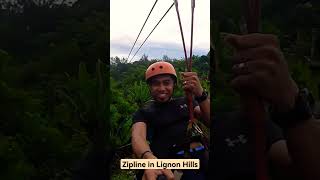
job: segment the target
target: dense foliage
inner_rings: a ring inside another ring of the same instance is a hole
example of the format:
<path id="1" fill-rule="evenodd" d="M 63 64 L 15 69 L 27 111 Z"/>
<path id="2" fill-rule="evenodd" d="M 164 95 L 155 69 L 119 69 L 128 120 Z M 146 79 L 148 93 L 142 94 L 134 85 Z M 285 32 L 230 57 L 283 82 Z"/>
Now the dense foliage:
<path id="1" fill-rule="evenodd" d="M 107 140 L 106 132 L 109 109 L 109 104 L 107 91 L 109 82 L 107 64 L 100 61 L 106 61 L 106 26 L 107 16 L 105 12 L 105 2 L 100 0 L 85 1 L 81 0 L 68 3 L 64 1 L 35 1 L 31 0 L 21 1 L 0 1 L 0 18 L 0 108 L 0 179 L 71 179 L 75 165 L 90 148 L 105 148 Z"/>
<path id="2" fill-rule="evenodd" d="M 125 152 L 120 157 L 131 156 L 130 138 L 131 119 L 132 113 L 150 99 L 149 90 L 144 81 L 144 72 L 147 66 L 153 62 L 145 55 L 138 61 L 131 63 L 117 57 L 111 57 L 109 66 L 106 50 L 108 43 L 105 38 L 108 33 L 106 23 L 108 19 L 105 7 L 107 2 L 103 0 L 79 0 L 71 2 L 62 0 L 14 0 L 0 1 L 0 150 L 0 179 L 71 179 L 74 168 L 79 160 L 93 149 L 97 151 L 112 147 L 118 152 Z M 262 32 L 277 34 L 289 65 L 291 74 L 301 87 L 309 87 L 318 102 L 320 82 L 320 6 L 318 0 L 263 0 Z M 213 2 L 211 24 L 211 51 L 206 55 L 194 57 L 193 68 L 200 76 L 202 85 L 212 93 L 212 108 L 216 111 L 227 110 L 237 102 L 237 97 L 229 86 L 231 49 L 223 43 L 224 33 L 240 33 L 244 31 L 244 21 L 241 1 L 226 0 Z M 173 63 L 178 72 L 184 71 L 185 63 L 182 59 L 171 59 L 164 55 L 164 59 Z M 183 96 L 180 81 L 175 91 L 175 96 Z M 126 179 L 133 175 L 128 172 L 122 176 L 115 176 L 114 179 Z M 115 162 L 113 167 L 118 167 Z"/>
<path id="3" fill-rule="evenodd" d="M 161 60 L 165 60 L 174 65 L 178 75 L 178 83 L 174 90 L 174 97 L 179 97 L 184 96 L 184 92 L 181 87 L 180 77 L 179 72 L 184 72 L 186 66 L 184 59 L 171 59 L 166 55 L 161 59 L 157 59 L 149 60 L 147 55 L 143 55 L 140 60 L 132 63 L 127 63 L 126 59 L 121 59 L 118 57 L 111 57 L 110 62 L 111 62 L 110 69 L 112 99 L 111 106 L 111 117 L 112 127 L 117 127 L 118 133 L 120 134 L 114 134 L 113 138 L 119 140 L 115 144 L 118 149 L 119 156 L 116 156 L 116 168 L 120 158 L 131 158 L 132 154 L 130 143 L 130 137 L 132 121 L 132 115 L 138 108 L 143 106 L 147 101 L 151 99 L 148 85 L 146 84 L 144 75 L 148 66 L 154 62 Z M 201 56 L 193 56 L 192 66 L 192 70 L 198 74 L 203 88 L 210 92 L 209 79 L 209 67 L 210 59 L 209 54 Z M 115 169 L 113 179 L 127 179 L 132 176 L 132 172 L 124 171 L 120 171 Z"/>
<path id="4" fill-rule="evenodd" d="M 262 0 L 262 6 L 261 23 L 260 28 L 263 33 L 273 34 L 278 36 L 281 47 L 289 66 L 289 69 L 293 78 L 298 84 L 300 88 L 306 87 L 311 90 L 316 100 L 319 98 L 319 90 L 320 80 L 319 76 L 320 48 L 320 5 L 318 1 L 310 0 L 303 1 L 295 0 L 296 1 L 288 0 L 283 1 L 267 0 Z M 211 30 L 211 39 L 214 61 L 214 87 L 213 92 L 215 92 L 213 105 L 216 110 L 228 110 L 232 105 L 237 104 L 237 95 L 232 91 L 228 85 L 231 75 L 230 71 L 231 67 L 231 63 L 232 49 L 222 40 L 227 33 L 241 34 L 246 33 L 245 14 L 244 1 L 226 0 L 224 1 L 216 1 L 212 7 Z"/>

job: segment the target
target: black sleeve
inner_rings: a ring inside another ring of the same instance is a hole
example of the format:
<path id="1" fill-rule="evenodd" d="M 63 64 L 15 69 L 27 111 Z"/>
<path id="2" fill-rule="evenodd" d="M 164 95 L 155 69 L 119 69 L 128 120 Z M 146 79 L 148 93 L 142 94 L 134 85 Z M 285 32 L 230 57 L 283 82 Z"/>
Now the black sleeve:
<path id="1" fill-rule="evenodd" d="M 140 109 L 134 113 L 132 119 L 133 124 L 139 122 L 143 122 L 147 123 L 146 120 L 144 113 L 142 109 Z"/>
<path id="2" fill-rule="evenodd" d="M 271 148 L 272 144 L 273 144 L 278 141 L 284 139 L 282 131 L 280 127 L 275 124 L 272 120 L 268 120 L 267 123 L 267 149 L 269 150 Z"/>
<path id="3" fill-rule="evenodd" d="M 154 131 L 153 129 L 147 121 L 147 119 L 148 119 L 146 114 L 148 114 L 142 109 L 140 109 L 134 113 L 133 116 L 132 120 L 132 124 L 139 122 L 143 122 L 147 124 L 147 140 L 151 142 L 152 140 L 153 135 Z"/>

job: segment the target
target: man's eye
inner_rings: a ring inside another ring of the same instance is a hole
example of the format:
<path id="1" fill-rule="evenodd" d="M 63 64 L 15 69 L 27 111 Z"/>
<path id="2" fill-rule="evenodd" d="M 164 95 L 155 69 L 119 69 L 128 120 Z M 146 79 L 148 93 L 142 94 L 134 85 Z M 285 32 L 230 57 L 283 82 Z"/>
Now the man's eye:
<path id="1" fill-rule="evenodd" d="M 166 81 L 165 80 L 164 85 L 170 85 L 171 82 L 170 81 Z"/>
<path id="2" fill-rule="evenodd" d="M 155 86 L 159 86 L 160 83 L 158 82 L 153 82 L 152 85 Z"/>

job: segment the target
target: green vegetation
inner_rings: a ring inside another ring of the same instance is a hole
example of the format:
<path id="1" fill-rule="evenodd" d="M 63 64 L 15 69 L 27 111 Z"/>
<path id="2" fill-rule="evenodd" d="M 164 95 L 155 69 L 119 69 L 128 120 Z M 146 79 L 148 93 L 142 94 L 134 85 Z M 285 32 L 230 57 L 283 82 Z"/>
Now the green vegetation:
<path id="1" fill-rule="evenodd" d="M 262 33 L 273 34 L 278 36 L 282 50 L 287 60 L 293 79 L 297 82 L 300 87 L 306 87 L 311 90 L 316 100 L 319 100 L 319 90 L 320 80 L 319 76 L 320 48 L 320 20 L 320 6 L 319 2 L 314 0 L 300 1 L 283 0 L 283 1 L 266 0 L 262 2 L 261 24 L 260 28 Z M 225 1 L 218 1 L 213 5 L 211 17 L 212 50 L 214 50 L 214 87 L 213 92 L 215 93 L 212 105 L 215 110 L 229 110 L 232 104 L 237 104 L 237 98 L 228 85 L 231 75 L 230 71 L 231 67 L 231 63 L 232 49 L 222 41 L 226 33 L 243 34 L 246 30 L 244 5 L 242 1 L 227 0 Z"/>
<path id="2" fill-rule="evenodd" d="M 70 4 L 60 4 L 66 1 L 0 1 L 0 18 L 1 22 L 0 29 L 0 129 L 0 179 L 71 179 L 76 163 L 92 148 L 105 148 L 109 136 L 105 134 L 109 117 L 108 77 L 109 69 L 106 63 L 105 41 L 107 16 L 105 12 L 105 2 L 98 0 L 86 1 L 80 0 Z"/>
<path id="3" fill-rule="evenodd" d="M 132 115 L 138 108 L 143 106 L 147 101 L 151 99 L 148 86 L 145 81 L 144 76 L 146 70 L 149 65 L 158 60 L 148 60 L 148 58 L 145 54 L 140 60 L 129 64 L 125 59 L 121 59 L 117 57 L 111 57 L 110 73 L 111 81 L 111 92 L 112 96 L 111 109 L 111 127 L 116 127 L 117 133 L 111 129 L 111 142 L 115 141 L 114 146 L 118 148 L 116 155 L 112 179 L 127 179 L 133 175 L 134 171 L 129 171 L 119 170 L 119 166 L 117 162 L 119 162 L 121 158 L 132 158 L 132 153 L 130 144 L 130 137 L 132 121 Z M 208 55 L 198 56 L 193 56 L 193 71 L 196 71 L 204 88 L 210 92 L 209 79 L 209 53 Z M 177 97 L 184 96 L 184 92 L 181 87 L 179 72 L 183 72 L 185 68 L 185 60 L 173 60 L 166 56 L 166 61 L 167 61 L 173 64 L 178 74 L 178 84 L 174 92 L 174 96 Z M 128 146 L 123 146 L 127 144 Z"/>
<path id="4" fill-rule="evenodd" d="M 145 55 L 138 61 L 131 63 L 117 57 L 111 57 L 109 65 L 106 49 L 108 43 L 106 39 L 107 30 L 106 23 L 108 19 L 105 7 L 107 2 L 100 0 L 79 0 L 71 4 L 60 4 L 66 1 L 35 1 L 31 0 L 19 1 L 0 1 L 0 8 L 0 126 L 0 179 L 71 179 L 75 166 L 88 152 L 112 149 L 116 151 L 112 164 L 113 179 L 127 179 L 133 175 L 132 171 L 118 171 L 119 158 L 132 158 L 130 142 L 131 116 L 141 106 L 150 99 L 148 86 L 144 83 L 144 73 L 149 64 L 156 60 L 151 60 Z M 305 86 L 311 89 L 317 101 L 319 97 L 320 71 L 320 23 L 319 2 L 315 0 L 303 1 L 281 0 L 283 1 L 263 0 L 262 32 L 277 34 L 288 62 L 291 73 L 300 86 Z M 216 111 L 227 110 L 238 101 L 235 94 L 229 86 L 231 49 L 224 44 L 223 39 L 224 33 L 240 33 L 244 24 L 240 1 L 225 0 L 214 3 L 211 20 L 212 47 L 209 54 L 202 56 L 194 56 L 193 68 L 200 76 L 202 85 L 213 94 L 212 108 Z M 184 71 L 186 63 L 182 60 L 173 60 L 164 55 L 166 60 L 172 62 L 178 72 Z M 184 96 L 179 82 L 174 96 Z M 213 89 L 208 86 L 211 82 Z"/>

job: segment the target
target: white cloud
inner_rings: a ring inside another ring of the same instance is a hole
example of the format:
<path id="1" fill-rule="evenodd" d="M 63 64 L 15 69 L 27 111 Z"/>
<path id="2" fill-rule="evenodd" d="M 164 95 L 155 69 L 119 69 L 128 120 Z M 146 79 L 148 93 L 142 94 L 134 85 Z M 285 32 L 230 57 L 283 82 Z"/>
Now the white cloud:
<path id="1" fill-rule="evenodd" d="M 110 51 L 110 55 L 113 56 L 127 57 L 136 37 L 148 14 L 154 2 L 153 0 L 112 0 L 110 3 Z M 175 6 L 173 7 L 151 35 L 147 41 L 140 50 L 138 55 L 145 53 L 150 57 L 161 58 L 164 54 L 161 55 L 161 53 L 167 53 L 171 52 L 169 48 L 178 47 L 178 52 L 180 47 L 180 52 L 176 53 L 177 58 L 184 56 L 182 43 Z M 193 50 L 195 52 L 205 52 L 204 55 L 209 51 L 210 37 L 210 0 L 196 0 L 196 4 L 194 18 L 194 27 Z M 137 49 L 153 28 L 173 2 L 173 0 L 159 0 L 154 9 L 132 52 L 132 56 Z M 187 52 L 189 55 L 191 24 L 191 0 L 179 0 L 179 6 L 180 14 L 182 22 Z M 164 50 L 157 54 L 155 50 L 159 50 L 163 45 L 167 45 L 167 47 L 163 47 Z M 139 59 L 140 56 L 136 56 L 135 60 Z M 172 50 L 177 51 L 177 48 Z"/>

